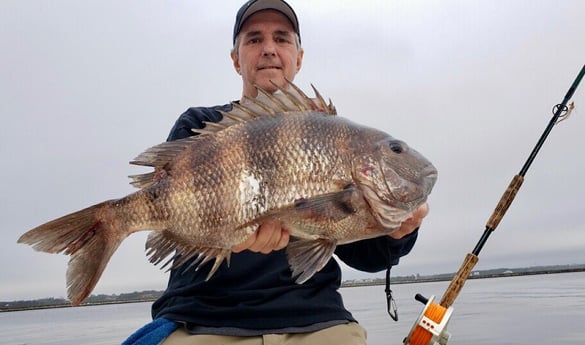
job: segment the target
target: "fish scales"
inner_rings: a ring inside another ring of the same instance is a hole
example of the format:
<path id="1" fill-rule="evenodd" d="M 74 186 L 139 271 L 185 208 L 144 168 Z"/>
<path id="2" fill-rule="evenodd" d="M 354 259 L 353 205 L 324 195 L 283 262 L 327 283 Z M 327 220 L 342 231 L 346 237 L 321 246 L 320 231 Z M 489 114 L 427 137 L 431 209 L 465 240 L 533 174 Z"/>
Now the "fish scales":
<path id="1" fill-rule="evenodd" d="M 234 228 L 241 224 L 247 224 L 268 210 L 282 207 L 302 198 L 308 198 L 321 193 L 330 192 L 341 189 L 339 185 L 332 185 L 330 178 L 336 177 L 347 185 L 351 180 L 350 172 L 339 168 L 347 165 L 348 157 L 340 154 L 336 147 L 344 136 L 330 135 L 331 140 L 306 140 L 306 131 L 311 129 L 316 121 L 307 121 L 310 117 L 303 113 L 291 113 L 284 117 L 268 117 L 241 127 L 223 132 L 211 139 L 220 143 L 222 149 L 205 155 L 205 148 L 197 155 L 184 155 L 193 160 L 189 170 L 194 179 L 194 187 L 190 196 L 184 198 L 195 207 L 188 207 L 194 213 L 186 219 L 193 221 L 179 227 L 187 229 L 189 234 L 192 227 L 212 229 L 209 236 L 214 237 L 227 234 L 222 228 Z M 338 126 L 338 132 L 347 131 L 346 126 Z M 215 156 L 214 164 L 204 164 L 210 161 L 210 156 Z M 233 234 L 229 234 L 229 244 L 234 244 Z M 293 175 L 297 182 L 292 186 L 290 182 Z M 244 240 L 238 237 L 236 243 Z M 202 201 L 205 205 L 197 205 Z M 222 240 L 215 237 L 214 241 Z"/>
<path id="2" fill-rule="evenodd" d="M 200 266 L 210 262 L 209 279 L 225 260 L 230 260 L 231 247 L 244 241 L 264 222 L 272 219 L 281 221 L 294 238 L 286 249 L 293 276 L 302 284 L 329 261 L 336 245 L 389 234 L 420 205 L 425 201 L 436 180 L 436 170 L 422 155 L 382 131 L 362 126 L 339 116 L 331 103 L 327 104 L 316 91 L 316 99 L 311 99 L 290 82 L 290 86 L 273 96 L 259 89 L 258 99 L 244 99 L 242 104 L 234 104 L 234 110 L 223 114 L 223 120 L 195 131 L 201 135 L 153 146 L 137 157 L 131 164 L 153 167 L 155 171 L 131 177 L 138 191 L 120 199 L 106 201 L 46 223 L 22 235 L 19 242 L 31 245 L 37 250 L 71 255 L 67 273 L 68 295 L 73 305 L 81 303 L 92 291 L 110 258 L 124 238 L 136 231 L 151 230 L 146 244 L 147 254 L 151 262 L 176 267 L 195 257 L 191 265 Z"/>
<path id="3" fill-rule="evenodd" d="M 266 121 L 276 120 L 274 131 L 270 131 L 268 135 L 262 136 L 262 126 L 256 126 L 250 130 L 256 132 L 248 136 L 249 140 L 247 145 L 251 152 L 250 166 L 261 181 L 261 188 L 266 188 L 265 195 L 273 195 L 273 204 L 266 205 L 269 209 L 278 208 L 290 203 L 299 198 L 306 198 L 324 192 L 332 191 L 331 181 L 322 177 L 332 177 L 336 174 L 344 174 L 343 178 L 349 183 L 351 177 L 347 170 L 342 168 L 347 161 L 347 156 L 335 149 L 335 142 L 341 140 L 344 136 L 342 132 L 344 128 L 336 123 L 336 135 L 324 136 L 319 122 L 326 122 L 330 117 L 314 116 L 301 113 L 291 113 L 284 117 L 269 117 Z M 290 181 L 293 176 L 296 182 L 291 185 Z"/>

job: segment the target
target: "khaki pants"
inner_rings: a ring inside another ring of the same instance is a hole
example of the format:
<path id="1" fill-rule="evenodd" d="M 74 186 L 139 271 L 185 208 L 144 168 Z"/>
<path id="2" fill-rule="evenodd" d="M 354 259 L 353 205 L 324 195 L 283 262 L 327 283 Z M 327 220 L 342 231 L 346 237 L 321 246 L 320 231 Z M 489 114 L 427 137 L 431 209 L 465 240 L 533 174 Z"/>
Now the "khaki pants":
<path id="1" fill-rule="evenodd" d="M 366 332 L 358 323 L 349 323 L 330 327 L 322 330 L 309 333 L 281 334 L 269 334 L 260 336 L 242 337 L 214 335 L 191 335 L 182 328 L 176 329 L 161 345 L 324 345 L 328 344 L 341 345 L 366 345 Z"/>

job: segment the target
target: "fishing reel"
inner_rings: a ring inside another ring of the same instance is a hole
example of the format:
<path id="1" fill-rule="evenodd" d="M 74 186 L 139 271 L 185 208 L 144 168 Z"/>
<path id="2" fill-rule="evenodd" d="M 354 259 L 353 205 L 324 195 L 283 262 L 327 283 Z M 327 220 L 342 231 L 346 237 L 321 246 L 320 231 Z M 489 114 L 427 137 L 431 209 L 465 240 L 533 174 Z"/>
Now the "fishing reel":
<path id="1" fill-rule="evenodd" d="M 446 329 L 448 323 L 452 315 L 453 311 L 452 307 L 445 308 L 439 304 L 433 302 L 435 296 L 432 296 L 428 299 L 418 293 L 415 297 L 416 300 L 426 305 L 419 317 L 415 322 L 408 336 L 404 339 L 403 344 L 406 345 L 446 345 L 451 335 Z"/>

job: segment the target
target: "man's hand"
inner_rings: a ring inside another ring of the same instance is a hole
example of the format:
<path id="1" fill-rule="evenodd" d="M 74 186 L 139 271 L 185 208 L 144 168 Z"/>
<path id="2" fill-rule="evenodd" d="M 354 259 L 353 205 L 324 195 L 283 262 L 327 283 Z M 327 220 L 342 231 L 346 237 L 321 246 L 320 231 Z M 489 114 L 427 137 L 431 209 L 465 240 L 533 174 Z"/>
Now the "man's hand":
<path id="1" fill-rule="evenodd" d="M 428 204 L 425 203 L 418 208 L 418 209 L 413 212 L 413 215 L 402 223 L 400 228 L 389 235 L 391 237 L 395 239 L 399 239 L 413 232 L 417 228 L 421 225 L 423 218 L 428 214 L 429 210 Z"/>
<path id="2" fill-rule="evenodd" d="M 232 252 L 237 253 L 246 250 L 248 250 L 265 254 L 282 249 L 287 246 L 290 238 L 289 232 L 287 230 L 283 229 L 281 223 L 276 221 L 270 221 L 263 224 L 244 242 L 238 245 L 232 247 Z"/>

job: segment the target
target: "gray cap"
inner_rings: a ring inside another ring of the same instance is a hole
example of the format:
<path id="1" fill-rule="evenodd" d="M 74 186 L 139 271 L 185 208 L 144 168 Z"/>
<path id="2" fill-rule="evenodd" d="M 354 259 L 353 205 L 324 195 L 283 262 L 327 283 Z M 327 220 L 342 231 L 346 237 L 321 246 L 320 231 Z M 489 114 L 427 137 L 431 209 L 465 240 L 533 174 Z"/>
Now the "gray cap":
<path id="1" fill-rule="evenodd" d="M 233 32 L 233 44 L 235 44 L 235 40 L 241 29 L 244 23 L 249 17 L 258 12 L 264 10 L 272 9 L 280 12 L 288 18 L 292 25 L 300 40 L 300 32 L 298 20 L 295 12 L 289 4 L 282 0 L 249 0 L 238 10 Z"/>

